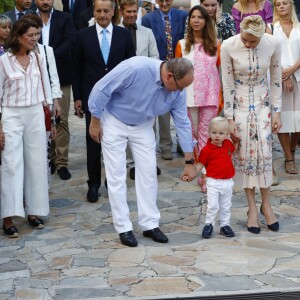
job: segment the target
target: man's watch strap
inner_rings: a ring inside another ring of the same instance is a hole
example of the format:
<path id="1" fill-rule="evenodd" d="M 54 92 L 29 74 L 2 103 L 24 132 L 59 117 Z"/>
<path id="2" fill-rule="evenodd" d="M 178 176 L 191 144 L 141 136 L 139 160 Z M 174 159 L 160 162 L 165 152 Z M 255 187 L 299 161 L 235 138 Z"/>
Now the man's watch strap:
<path id="1" fill-rule="evenodd" d="M 185 160 L 185 164 L 189 164 L 194 165 L 195 162 L 194 159 L 189 159 L 191 160 Z"/>

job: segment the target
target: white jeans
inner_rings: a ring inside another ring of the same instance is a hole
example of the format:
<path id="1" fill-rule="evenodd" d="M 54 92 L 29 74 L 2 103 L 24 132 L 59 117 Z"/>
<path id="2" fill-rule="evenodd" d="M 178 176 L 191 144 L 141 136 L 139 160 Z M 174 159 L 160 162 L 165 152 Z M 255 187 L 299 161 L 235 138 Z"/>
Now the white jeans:
<path id="1" fill-rule="evenodd" d="M 23 206 L 23 190 L 25 195 L 26 207 L 27 213 L 30 215 L 47 216 L 49 212 L 49 204 L 48 187 L 47 172 L 46 137 L 45 120 L 42 104 L 38 104 L 30 107 L 16 107 L 12 108 L 6 107 L 2 107 L 2 121 L 5 138 L 5 147 L 2 153 L 1 180 L 1 218 L 16 216 L 25 217 L 25 212 Z"/>
<path id="2" fill-rule="evenodd" d="M 220 212 L 220 226 L 222 227 L 230 224 L 230 218 L 231 214 L 230 210 L 231 206 L 232 191 L 234 183 L 232 179 L 216 179 L 209 177 L 207 179 L 207 199 L 208 203 L 207 206 L 206 219 L 205 224 L 210 224 L 215 225 L 215 218 L 219 210 Z"/>
<path id="3" fill-rule="evenodd" d="M 114 227 L 118 233 L 126 232 L 132 230 L 132 224 L 130 220 L 129 209 L 127 203 L 127 196 L 126 177 L 127 173 L 126 166 L 126 148 L 128 142 L 135 162 L 135 183 L 138 211 L 138 221 L 139 225 L 142 230 L 149 230 L 159 226 L 160 214 L 156 204 L 158 185 L 156 171 L 156 146 L 153 125 L 154 119 L 137 126 L 126 125 L 107 112 L 105 112 L 101 121 L 103 132 L 102 140 L 101 141 L 107 180 L 109 200 L 111 205 Z"/>

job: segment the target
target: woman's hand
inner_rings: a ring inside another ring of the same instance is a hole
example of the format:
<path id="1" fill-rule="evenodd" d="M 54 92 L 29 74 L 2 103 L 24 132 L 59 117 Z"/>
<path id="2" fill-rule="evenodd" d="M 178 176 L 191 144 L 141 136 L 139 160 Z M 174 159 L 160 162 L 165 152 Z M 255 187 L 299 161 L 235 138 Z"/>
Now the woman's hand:
<path id="1" fill-rule="evenodd" d="M 5 137 L 4 133 L 2 129 L 2 124 L 0 124 L 0 149 L 1 151 L 4 150 L 5 142 Z"/>
<path id="2" fill-rule="evenodd" d="M 59 103 L 59 100 L 58 99 L 54 99 L 53 104 L 53 109 L 55 117 L 61 116 L 62 111 L 61 107 Z"/>
<path id="3" fill-rule="evenodd" d="M 230 135 L 231 138 L 234 143 L 240 141 L 241 139 L 240 135 L 238 133 L 236 125 L 234 120 L 230 119 L 228 121 L 229 125 Z"/>
<path id="4" fill-rule="evenodd" d="M 288 92 L 292 92 L 293 90 L 293 82 L 291 78 L 289 78 L 283 81 L 283 88 Z"/>
<path id="5" fill-rule="evenodd" d="M 51 134 L 49 138 L 51 139 L 49 140 L 54 140 L 57 136 L 57 131 L 56 126 L 52 126 L 51 129 Z"/>
<path id="6" fill-rule="evenodd" d="M 272 132 L 273 134 L 277 134 L 282 126 L 280 115 L 280 114 L 281 113 L 278 112 L 274 113 L 274 114 L 272 118 Z"/>
<path id="7" fill-rule="evenodd" d="M 282 69 L 282 80 L 284 81 L 290 78 L 291 74 L 292 76 L 295 71 L 295 69 L 292 65 L 292 67 L 289 67 L 285 69 Z"/>

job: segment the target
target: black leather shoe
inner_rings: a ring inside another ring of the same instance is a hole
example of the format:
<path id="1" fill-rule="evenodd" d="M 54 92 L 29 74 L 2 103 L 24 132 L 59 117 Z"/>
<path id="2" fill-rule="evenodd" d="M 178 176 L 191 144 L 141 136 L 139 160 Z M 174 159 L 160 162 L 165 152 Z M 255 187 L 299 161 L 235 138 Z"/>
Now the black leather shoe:
<path id="1" fill-rule="evenodd" d="M 133 168 L 130 168 L 129 173 L 129 175 L 130 179 L 135 180 L 135 167 L 131 167 Z M 159 167 L 156 167 L 157 171 L 157 176 L 161 174 L 161 171 Z"/>
<path id="2" fill-rule="evenodd" d="M 275 222 L 274 223 L 269 225 L 268 223 L 267 225 L 268 229 L 272 231 L 278 231 L 279 229 L 279 224 L 277 221 Z M 260 211 L 263 216 L 264 216 L 263 210 L 262 208 L 262 204 L 260 207 Z"/>
<path id="3" fill-rule="evenodd" d="M 168 241 L 168 239 L 166 235 L 162 233 L 160 229 L 158 227 L 150 230 L 144 231 L 143 232 L 143 236 L 147 237 L 151 237 L 155 242 L 162 243 L 167 243 Z"/>
<path id="4" fill-rule="evenodd" d="M 261 227 L 247 227 L 248 231 L 254 234 L 259 234 L 261 229 L 259 228 Z"/>
<path id="5" fill-rule="evenodd" d="M 97 184 L 89 184 L 89 187 L 87 195 L 87 200 L 92 203 L 97 202 L 99 197 L 99 191 L 98 193 L 99 187 L 99 185 Z"/>
<path id="6" fill-rule="evenodd" d="M 132 231 L 128 231 L 128 232 L 121 233 L 119 234 L 120 240 L 122 244 L 130 247 L 136 247 L 137 245 L 138 244 L 136 239 Z"/>
<path id="7" fill-rule="evenodd" d="M 71 177 L 71 175 L 67 168 L 68 167 L 61 167 L 61 168 L 57 170 L 57 172 L 59 175 L 62 181 L 63 180 L 69 180 Z"/>
<path id="8" fill-rule="evenodd" d="M 3 229 L 5 236 L 6 236 L 10 238 L 15 238 L 19 237 L 19 234 L 17 228 L 14 226 L 8 227 L 10 228 L 5 228 L 4 223 L 3 225 Z"/>
<path id="9" fill-rule="evenodd" d="M 209 225 L 205 225 L 202 231 L 202 237 L 205 238 L 209 238 L 211 237 L 213 232 L 213 228 L 212 224 L 207 224 Z"/>
<path id="10" fill-rule="evenodd" d="M 44 224 L 43 220 L 39 218 L 36 216 L 28 216 L 28 221 L 31 226 L 35 229 L 40 229 L 44 228 Z"/>
<path id="11" fill-rule="evenodd" d="M 235 234 L 234 233 L 230 226 L 227 225 L 220 228 L 220 234 L 223 235 L 227 237 L 234 237 Z"/>

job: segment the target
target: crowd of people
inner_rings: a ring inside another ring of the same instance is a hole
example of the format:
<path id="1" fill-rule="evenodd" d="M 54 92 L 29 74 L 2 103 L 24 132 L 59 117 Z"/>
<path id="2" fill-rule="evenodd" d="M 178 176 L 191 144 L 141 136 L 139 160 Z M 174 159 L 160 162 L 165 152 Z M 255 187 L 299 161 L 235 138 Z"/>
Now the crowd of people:
<path id="1" fill-rule="evenodd" d="M 126 160 L 131 159 L 135 162 L 129 177 L 135 180 L 138 209 L 138 222 L 143 234 L 157 242 L 166 243 L 168 239 L 159 228 L 160 214 L 156 204 L 158 184 L 157 177 L 161 172 L 156 162 L 156 118 L 158 118 L 158 145 L 162 160 L 173 160 L 170 118 L 174 119 L 177 135 L 177 151 L 184 155 L 185 165 L 181 179 L 190 182 L 196 178 L 202 192 L 207 194 L 208 207 L 202 237 L 211 238 L 216 216 L 220 209 L 220 233 L 227 237 L 235 236 L 230 224 L 230 210 L 233 185 L 244 190 L 248 202 L 247 229 L 254 234 L 260 234 L 260 228 L 254 189 L 260 189 L 262 203 L 259 211 L 265 216 L 269 230 L 279 231 L 279 224 L 270 204 L 270 186 L 275 183 L 272 155 L 272 134 L 277 134 L 284 153 L 284 166 L 287 174 L 297 174 L 294 156 L 300 133 L 300 72 L 300 25 L 296 14 L 297 8 L 292 0 L 248 0 L 226 1 L 226 7 L 222 0 L 199 0 L 199 4 L 190 9 L 175 9 L 172 0 L 156 0 L 155 4 L 148 1 L 126 0 L 70 0 L 62 1 L 63 11 L 54 9 L 54 0 L 16 0 L 16 7 L 0 16 L 0 92 L 1 114 L 0 137 L 1 163 L 1 213 L 4 234 L 9 237 L 18 237 L 19 233 L 13 221 L 14 216 L 26 217 L 33 228 L 40 229 L 44 227 L 43 216 L 49 215 L 49 199 L 48 192 L 51 176 L 56 170 L 62 180 L 69 180 L 72 176 L 68 168 L 68 157 L 70 137 L 68 118 L 73 93 L 75 114 L 86 121 L 86 136 L 88 187 L 87 198 L 89 202 L 97 202 L 102 181 L 108 190 L 114 225 L 122 244 L 135 248 L 138 243 L 133 233 L 126 196 Z M 51 127 L 45 126 L 45 113 L 50 106 L 52 112 Z M 101 158 L 103 154 L 106 179 L 101 181 Z"/>

